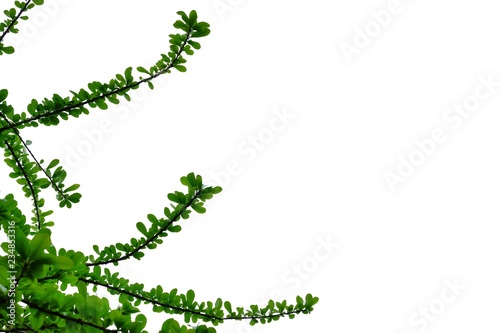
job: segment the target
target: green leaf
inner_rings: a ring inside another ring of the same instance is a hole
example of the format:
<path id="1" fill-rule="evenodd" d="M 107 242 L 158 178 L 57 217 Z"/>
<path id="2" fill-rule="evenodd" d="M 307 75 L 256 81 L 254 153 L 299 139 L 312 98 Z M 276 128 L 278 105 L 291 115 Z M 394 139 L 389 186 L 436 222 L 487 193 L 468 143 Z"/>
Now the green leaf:
<path id="1" fill-rule="evenodd" d="M 73 203 L 78 203 L 80 200 L 82 195 L 78 193 L 74 193 L 72 194 L 68 197 L 68 200 Z"/>
<path id="2" fill-rule="evenodd" d="M 85 282 L 81 281 L 79 281 L 76 286 L 77 286 L 79 292 L 82 296 L 86 297 L 87 295 L 87 284 Z"/>
<path id="3" fill-rule="evenodd" d="M 185 66 L 176 64 L 175 66 L 174 64 L 174 68 L 181 72 L 186 72 L 187 70 L 187 68 Z"/>
<path id="4" fill-rule="evenodd" d="M 318 297 L 314 297 L 310 294 L 307 294 L 306 297 L 306 305 L 307 307 L 311 307 L 319 302 L 319 298 Z"/>
<path id="5" fill-rule="evenodd" d="M 175 232 L 180 232 L 182 229 L 183 228 L 179 225 L 171 225 L 166 229 L 169 230 L 170 232 L 177 233 Z"/>
<path id="6" fill-rule="evenodd" d="M 221 192 L 222 190 L 223 189 L 219 186 L 215 186 L 217 187 L 213 187 L 211 193 L 213 194 L 217 194 Z"/>
<path id="7" fill-rule="evenodd" d="M 143 328 L 146 326 L 147 322 L 146 316 L 145 316 L 142 314 L 138 314 L 135 319 L 135 321 L 132 325 L 130 329 L 130 333 L 138 333 L 143 332 Z"/>
<path id="8" fill-rule="evenodd" d="M 58 165 L 59 164 L 59 160 L 58 159 L 54 159 L 54 161 L 53 159 L 47 167 L 47 169 L 50 169 Z"/>
<path id="9" fill-rule="evenodd" d="M 133 256 L 134 258 L 140 260 L 143 256 L 144 258 L 144 253 L 140 252 L 137 252 L 133 254 Z"/>
<path id="10" fill-rule="evenodd" d="M 230 302 L 229 301 L 225 301 L 224 303 L 224 307 L 230 315 L 233 311 L 232 310 L 232 306 Z"/>
<path id="11" fill-rule="evenodd" d="M 73 286 L 74 285 L 78 282 L 78 278 L 76 276 L 72 275 L 65 275 L 67 276 L 63 276 L 60 280 L 65 283 L 69 284 Z M 99 267 L 100 269 L 100 266 L 96 266 L 94 267 Z"/>
<path id="12" fill-rule="evenodd" d="M 147 229 L 143 222 L 137 222 L 136 226 L 139 231 L 146 236 L 148 236 L 147 231 Z"/>
<path id="13" fill-rule="evenodd" d="M 149 214 L 148 213 L 147 218 L 152 224 L 159 224 L 159 222 L 155 215 L 151 214 Z"/>
<path id="14" fill-rule="evenodd" d="M 182 30 L 186 32 L 188 32 L 190 31 L 190 27 L 183 22 L 179 20 L 177 20 L 173 25 L 174 27 Z"/>
<path id="15" fill-rule="evenodd" d="M 194 52 L 189 45 L 186 45 L 184 48 L 184 52 L 189 55 L 193 55 L 194 53 Z"/>
<path id="16" fill-rule="evenodd" d="M 201 30 L 196 30 L 191 36 L 191 37 L 196 38 L 204 37 L 210 34 L 210 30 L 208 29 L 199 29 Z"/>
<path id="17" fill-rule="evenodd" d="M 90 95 L 85 89 L 81 88 L 78 93 L 78 97 L 83 101 L 88 99 L 90 96 Z"/>
<path id="18" fill-rule="evenodd" d="M 201 203 L 197 203 L 199 204 L 194 204 L 191 206 L 194 211 L 200 214 L 202 214 L 206 212 L 206 208 L 203 207 Z"/>
<path id="19" fill-rule="evenodd" d="M 68 270 L 74 267 L 74 263 L 73 262 L 70 258 L 63 256 L 57 256 L 49 254 L 43 254 L 39 256 L 37 260 L 35 260 L 33 264 L 38 263 L 46 264 L 48 265 L 52 265 L 60 269 L 64 270 Z"/>
<path id="20" fill-rule="evenodd" d="M 196 24 L 198 16 L 197 17 L 197 12 L 194 10 L 192 10 L 189 15 L 188 21 L 187 24 L 191 27 L 192 27 Z"/>
<path id="21" fill-rule="evenodd" d="M 44 250 L 48 248 L 51 244 L 50 236 L 43 229 L 35 235 L 31 241 L 29 246 L 28 255 L 30 259 L 35 259 L 44 252 Z"/>
<path id="22" fill-rule="evenodd" d="M 14 47 L 10 46 L 3 46 L 5 47 L 1 48 L 1 51 L 5 52 L 7 54 L 13 54 L 15 51 Z"/>
<path id="23" fill-rule="evenodd" d="M 22 259 L 27 259 L 29 255 L 29 242 L 26 236 L 22 230 L 21 228 L 16 228 L 15 237 L 15 246 L 17 251 L 20 255 Z"/>
<path id="24" fill-rule="evenodd" d="M 64 193 L 70 192 L 78 189 L 80 186 L 79 184 L 76 184 L 72 185 L 64 190 Z"/>
<path id="25" fill-rule="evenodd" d="M 42 326 L 46 317 L 46 316 L 44 313 L 37 310 L 33 310 L 32 314 L 29 318 L 30 323 L 31 325 L 31 329 L 38 331 Z"/>
<path id="26" fill-rule="evenodd" d="M 220 298 L 218 298 L 215 303 L 214 305 L 214 309 L 219 310 L 220 310 L 223 304 L 222 299 Z"/>
<path id="27" fill-rule="evenodd" d="M 138 66 L 140 67 L 137 67 L 137 71 L 150 75 L 151 75 L 150 72 L 143 67 L 142 66 Z"/>
<path id="28" fill-rule="evenodd" d="M 104 99 L 97 99 L 95 102 L 97 105 L 101 110 L 105 110 L 109 108 L 108 107 Z"/>
<path id="29" fill-rule="evenodd" d="M 8 94 L 8 90 L 6 89 L 0 89 L 0 102 L 4 101 L 7 98 Z"/>
<path id="30" fill-rule="evenodd" d="M 175 194 L 173 193 L 169 193 L 167 196 L 169 200 L 172 200 L 170 201 L 177 203 L 182 204 L 185 202 Z"/>
<path id="31" fill-rule="evenodd" d="M 186 294 L 186 300 L 187 304 L 192 304 L 194 300 L 195 294 L 193 290 L 188 290 Z"/>
<path id="32" fill-rule="evenodd" d="M 125 71 L 125 78 L 127 83 L 131 83 L 133 80 L 132 71 L 132 67 L 128 67 Z"/>
<path id="33" fill-rule="evenodd" d="M 195 49 L 199 50 L 201 48 L 201 44 L 195 41 L 191 40 L 190 39 L 187 43 L 190 45 Z"/>
<path id="34" fill-rule="evenodd" d="M 178 11 L 177 14 L 181 16 L 182 20 L 187 23 L 189 22 L 189 19 L 185 12 L 181 11 Z"/>

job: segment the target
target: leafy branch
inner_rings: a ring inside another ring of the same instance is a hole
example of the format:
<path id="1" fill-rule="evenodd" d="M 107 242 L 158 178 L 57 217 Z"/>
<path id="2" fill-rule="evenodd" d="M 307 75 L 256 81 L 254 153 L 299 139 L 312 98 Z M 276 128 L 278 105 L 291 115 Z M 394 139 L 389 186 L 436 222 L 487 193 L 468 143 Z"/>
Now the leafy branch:
<path id="1" fill-rule="evenodd" d="M 137 67 L 137 71 L 149 75 L 145 78 L 140 77 L 140 81 L 135 81 L 132 67 L 128 67 L 123 74 L 118 74 L 107 83 L 95 81 L 88 84 L 89 91 L 82 88 L 77 92 L 71 91 L 72 97 L 62 97 L 55 93 L 51 99 L 46 98 L 40 102 L 33 99 L 27 107 L 27 113 L 16 114 L 12 111 L 5 114 L 14 124 L 0 122 L 0 134 L 4 131 L 14 128 L 22 129 L 26 126 L 36 127 L 40 124 L 48 126 L 59 124 L 59 118 L 66 120 L 71 116 L 78 117 L 82 114 L 90 113 L 86 106 L 93 108 L 97 107 L 103 110 L 108 108 L 108 103 L 119 104 L 118 96 L 122 96 L 129 102 L 131 97 L 127 94 L 130 90 L 136 89 L 146 82 L 151 90 L 155 88 L 151 81 L 163 74 L 168 73 L 174 68 L 181 72 L 187 71 L 183 64 L 187 61 L 181 54 L 185 53 L 189 55 L 195 54 L 193 49 L 200 49 L 201 45 L 192 39 L 206 36 L 210 33 L 209 24 L 205 22 L 197 22 L 197 13 L 193 11 L 187 16 L 183 11 L 178 12 L 183 21 L 178 20 L 174 23 L 174 27 L 183 30 L 185 34 L 170 34 L 170 51 L 166 54 L 162 54 L 160 59 L 148 69 L 141 66 Z"/>
<path id="2" fill-rule="evenodd" d="M 21 301 L 32 308 L 49 315 L 56 316 L 65 320 L 66 322 L 69 321 L 79 324 L 83 326 L 87 326 L 92 327 L 98 329 L 103 332 L 115 333 L 120 331 L 113 329 L 108 329 L 102 326 L 85 321 L 79 318 L 74 318 L 70 316 L 48 309 L 48 307 L 43 307 L 36 304 L 32 302 L 25 300 Z M 37 317 L 42 318 L 41 315 Z"/>
<path id="3" fill-rule="evenodd" d="M 2 22 L 0 22 L 0 30 L 1 34 L 0 39 L 0 56 L 4 53 L 11 54 L 15 52 L 15 49 L 11 46 L 3 46 L 3 40 L 8 33 L 17 33 L 20 31 L 15 27 L 19 23 L 19 19 L 26 20 L 29 18 L 23 14 L 30 9 L 34 8 L 35 5 L 42 5 L 44 2 L 44 0 L 28 0 L 23 2 L 19 1 L 15 1 L 15 7 L 9 9 L 4 11 L 4 13 L 7 18 Z"/>
<path id="4" fill-rule="evenodd" d="M 143 302 L 146 304 L 153 304 L 153 312 L 164 312 L 170 314 L 183 314 L 185 323 L 191 322 L 195 323 L 199 320 L 210 322 L 214 325 L 218 325 L 226 320 L 240 320 L 251 319 L 250 324 L 267 323 L 285 316 L 292 318 L 297 314 L 303 313 L 308 314 L 313 310 L 313 306 L 318 302 L 318 297 L 313 297 L 310 293 L 306 295 L 305 300 L 299 296 L 296 297 L 296 304 L 287 304 L 286 300 L 279 302 L 269 301 L 266 307 L 260 307 L 256 304 L 252 305 L 247 310 L 238 306 L 234 312 L 231 303 L 218 298 L 215 302 L 208 301 L 199 303 L 194 300 L 195 294 L 193 290 L 189 290 L 186 294 L 177 294 L 177 289 L 175 288 L 170 292 L 164 292 L 160 285 L 148 292 L 144 292 L 144 284 L 130 284 L 129 280 L 122 278 L 118 278 L 118 273 L 111 274 L 109 270 L 105 268 L 105 275 L 101 276 L 100 268 L 96 267 L 91 278 L 80 278 L 79 281 L 98 286 L 105 287 L 111 294 L 126 295 L 135 300 L 134 306 L 138 306 Z"/>
<path id="5" fill-rule="evenodd" d="M 132 66 L 106 83 L 94 81 L 77 92 L 69 90 L 72 95 L 64 98 L 57 94 L 39 101 L 32 99 L 25 112 L 16 113 L 11 105 L 7 104 L 8 91 L 0 88 L 0 147 L 4 149 L 5 162 L 12 170 L 9 175 L 20 184 L 25 195 L 33 201 L 34 209 L 30 225 L 11 193 L 0 199 L 0 230 L 4 230 L 8 240 L 0 245 L 5 254 L 0 259 L 0 332 L 86 332 L 90 333 L 105 332 L 145 333 L 147 319 L 137 307 L 142 304 L 151 304 L 154 311 L 169 314 L 183 314 L 185 323 L 202 321 L 216 326 L 227 320 L 249 320 L 251 325 L 268 323 L 284 317 L 293 318 L 298 314 L 309 314 L 319 299 L 308 294 L 303 298 L 297 295 L 295 304 L 270 300 L 265 306 L 251 305 L 247 309 L 240 307 L 233 308 L 231 303 L 218 298 L 214 301 L 196 301 L 194 290 L 189 290 L 183 295 L 175 288 L 166 293 L 160 285 L 145 292 L 143 284 L 131 283 L 103 266 L 111 263 L 115 265 L 130 258 L 141 259 L 146 249 L 155 249 L 169 233 L 181 232 L 180 220 L 189 218 L 191 211 L 201 214 L 206 213 L 205 202 L 222 191 L 221 187 L 204 186 L 201 176 L 190 173 L 179 180 L 188 189 L 184 192 L 175 191 L 166 195 L 171 205 L 163 209 L 164 217 L 159 218 L 152 214 L 147 215 L 150 226 L 138 221 L 136 227 L 141 236 L 125 244 L 118 243 L 107 246 L 101 251 L 97 245 L 92 246 L 97 256 L 62 248 L 56 249 L 51 240 L 52 221 L 45 220 L 53 211 L 42 211 L 45 201 L 40 196 L 41 190 L 51 187 L 55 192 L 60 207 L 70 207 L 80 201 L 81 194 L 75 192 L 80 185 L 65 186 L 66 172 L 55 158 L 46 167 L 43 160 L 38 160 L 29 147 L 31 142 L 22 138 L 20 131 L 26 127 L 58 125 L 63 120 L 89 113 L 88 108 L 108 109 L 108 103 L 117 104 L 123 99 L 130 101 L 129 92 L 144 84 L 154 90 L 153 80 L 163 74 L 170 73 L 173 68 L 181 72 L 186 71 L 184 54 L 191 55 L 202 46 L 192 39 L 207 36 L 210 32 L 209 23 L 199 22 L 195 10 L 188 14 L 179 11 L 180 18 L 173 26 L 183 32 L 169 35 L 170 51 L 147 69 L 140 66 L 135 70 L 143 75 L 135 80 Z M 15 1 L 15 8 L 4 11 L 7 19 L 0 23 L 0 54 L 14 52 L 13 48 L 2 44 L 7 33 L 17 33 L 17 22 L 29 18 L 23 14 L 36 5 L 43 5 L 43 0 Z M 214 328 L 202 324 L 195 327 L 180 325 L 174 318 L 166 318 L 159 333 L 217 333 Z M 108 299 L 89 294 L 89 287 L 95 293 L 98 288 L 104 288 L 112 295 L 118 295 L 119 307 L 110 309 Z M 70 285 L 79 291 L 71 294 L 65 292 Z M 5 303 L 14 308 L 14 316 Z"/>
<path id="6" fill-rule="evenodd" d="M 136 226 L 139 232 L 146 236 L 139 239 L 132 238 L 128 244 L 116 243 L 118 244 L 105 247 L 103 251 L 99 251 L 99 247 L 94 245 L 95 252 L 99 255 L 96 259 L 91 255 L 90 262 L 87 266 L 105 265 L 111 263 L 117 265 L 119 261 L 125 260 L 133 257 L 139 260 L 144 256 L 143 249 L 154 249 L 159 244 L 163 243 L 161 237 L 165 237 L 168 235 L 167 231 L 175 233 L 181 231 L 181 226 L 172 224 L 181 218 L 188 219 L 191 209 L 201 214 L 205 213 L 204 202 L 223 190 L 219 187 L 208 187 L 203 185 L 201 176 L 195 176 L 193 172 L 181 178 L 181 183 L 188 187 L 188 193 L 176 192 L 168 194 L 168 198 L 177 205 L 171 205 L 172 211 L 167 207 L 163 208 L 166 219 L 163 218 L 159 219 L 151 213 L 147 217 L 151 224 L 148 230 L 143 222 L 138 222 Z"/>

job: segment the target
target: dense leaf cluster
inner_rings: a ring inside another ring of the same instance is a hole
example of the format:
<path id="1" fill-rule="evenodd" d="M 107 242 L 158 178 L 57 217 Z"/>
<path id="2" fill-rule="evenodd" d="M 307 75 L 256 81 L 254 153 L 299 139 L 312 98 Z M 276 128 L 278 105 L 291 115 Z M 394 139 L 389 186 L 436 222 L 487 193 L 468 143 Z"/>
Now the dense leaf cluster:
<path id="1" fill-rule="evenodd" d="M 55 191 L 59 206 L 69 208 L 80 201 L 79 184 L 65 186 L 66 172 L 57 159 L 50 161 L 38 160 L 29 147 L 32 142 L 23 139 L 20 133 L 22 128 L 57 125 L 63 120 L 89 113 L 92 108 L 107 109 L 109 103 L 118 104 L 124 99 L 130 101 L 129 92 L 145 83 L 153 90 L 153 79 L 174 69 L 182 72 L 186 71 L 184 54 L 191 55 L 202 46 L 192 38 L 206 37 L 210 32 L 209 23 L 199 22 L 195 10 L 187 14 L 179 11 L 180 18 L 173 26 L 182 32 L 170 35 L 169 51 L 150 67 L 136 67 L 139 77 L 134 79 L 134 69 L 129 67 L 106 83 L 95 81 L 65 97 L 57 94 L 39 101 L 33 99 L 23 112 L 17 113 L 7 101 L 9 91 L 0 88 L 0 146 L 4 151 L 5 162 L 11 169 L 10 176 L 21 186 L 25 196 L 31 199 L 33 208 L 30 220 L 18 207 L 18 203 L 11 193 L 0 199 L 0 230 L 5 231 L 8 241 L 1 244 L 4 255 L 0 257 L 0 332 L 115 332 L 146 333 L 147 320 L 138 307 L 142 304 L 149 304 L 155 312 L 183 315 L 185 326 L 171 317 L 164 321 L 160 333 L 215 333 L 215 327 L 227 320 L 248 320 L 250 324 L 267 323 L 286 317 L 293 318 L 297 314 L 311 312 L 318 299 L 309 294 L 304 298 L 297 296 L 294 304 L 270 300 L 264 307 L 255 304 L 248 307 L 234 307 L 228 300 L 201 301 L 196 299 L 193 289 L 182 293 L 175 288 L 166 291 L 161 285 L 148 289 L 142 284 L 130 281 L 109 269 L 106 265 L 117 265 L 127 259 L 140 260 L 146 253 L 160 245 L 169 234 L 181 232 L 181 220 L 189 219 L 191 212 L 206 213 L 205 202 L 222 191 L 221 187 L 204 186 L 201 176 L 190 173 L 179 180 L 187 189 L 166 194 L 170 203 L 164 208 L 163 216 L 147 215 L 147 222 L 136 222 L 137 235 L 126 242 L 108 245 L 101 249 L 94 244 L 95 254 L 88 255 L 78 251 L 56 248 L 51 239 L 51 232 L 54 222 L 46 219 L 53 211 L 44 209 L 45 203 L 41 191 L 50 188 Z M 0 55 L 13 53 L 15 49 L 2 43 L 7 33 L 17 33 L 18 20 L 27 20 L 26 12 L 36 5 L 43 5 L 43 0 L 15 1 L 15 7 L 4 11 L 6 18 L 0 25 Z M 107 298 L 94 295 L 99 287 L 118 297 L 120 306 L 112 309 Z M 188 323 L 204 322 L 193 328 Z"/>

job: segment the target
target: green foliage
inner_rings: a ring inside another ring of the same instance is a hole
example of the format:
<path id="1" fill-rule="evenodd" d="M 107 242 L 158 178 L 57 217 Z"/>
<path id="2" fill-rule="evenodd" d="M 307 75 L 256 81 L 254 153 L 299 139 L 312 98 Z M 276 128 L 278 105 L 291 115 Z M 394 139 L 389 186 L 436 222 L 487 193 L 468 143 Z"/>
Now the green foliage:
<path id="1" fill-rule="evenodd" d="M 57 94 L 39 101 L 32 99 L 25 112 L 18 113 L 7 103 L 8 91 L 0 88 L 0 146 L 4 151 L 5 162 L 11 169 L 9 176 L 20 185 L 26 197 L 31 199 L 34 208 L 29 221 L 11 193 L 0 199 L 0 229 L 7 235 L 8 241 L 0 245 L 4 255 L 0 257 L 0 331 L 7 332 L 114 332 L 146 333 L 147 318 L 140 312 L 139 305 L 150 305 L 155 312 L 183 315 L 185 324 L 203 322 L 195 327 L 180 324 L 174 318 L 167 318 L 162 326 L 160 333 L 215 333 L 215 327 L 227 320 L 248 320 L 251 325 L 268 323 L 284 317 L 293 318 L 298 314 L 309 314 L 319 299 L 308 294 L 303 298 L 297 295 L 295 304 L 270 300 L 264 308 L 254 303 L 247 308 L 233 306 L 229 301 L 218 298 L 213 301 L 198 300 L 193 289 L 181 294 L 175 287 L 168 292 L 159 285 L 148 290 L 143 284 L 132 282 L 105 266 L 111 264 L 117 266 L 122 261 L 130 259 L 140 260 L 147 252 L 162 244 L 166 236 L 182 231 L 180 222 L 189 218 L 192 211 L 201 214 L 206 212 L 205 203 L 223 190 L 219 187 L 206 186 L 201 176 L 190 173 L 180 179 L 185 189 L 167 194 L 169 205 L 164 208 L 163 216 L 147 215 L 145 222 L 136 222 L 137 234 L 127 242 L 111 244 L 101 249 L 94 244 L 95 255 L 55 247 L 51 239 L 51 228 L 55 223 L 46 219 L 53 211 L 44 209 L 45 202 L 41 195 L 43 189 L 54 189 L 60 208 L 69 208 L 80 201 L 79 184 L 65 186 L 66 172 L 56 158 L 48 163 L 35 157 L 29 147 L 31 142 L 22 138 L 20 132 L 24 127 L 54 126 L 69 118 L 90 113 L 89 108 L 107 109 L 109 103 L 116 104 L 131 98 L 127 93 L 145 83 L 153 90 L 152 80 L 175 69 L 182 73 L 186 71 L 184 54 L 191 55 L 202 46 L 192 39 L 207 36 L 210 32 L 209 23 L 199 22 L 195 10 L 188 13 L 178 12 L 180 18 L 173 26 L 181 32 L 169 35 L 169 51 L 150 67 L 139 66 L 135 70 L 142 75 L 136 80 L 133 67 L 129 67 L 106 83 L 95 81 L 65 97 Z M 15 49 L 2 43 L 7 33 L 18 33 L 17 22 L 29 18 L 24 14 L 36 5 L 43 5 L 43 0 L 15 2 L 15 7 L 4 11 L 6 18 L 0 25 L 0 55 L 13 53 Z M 118 298 L 119 306 L 111 309 L 108 299 L 94 294 L 101 287 Z"/>
<path id="2" fill-rule="evenodd" d="M 16 27 L 20 20 L 28 20 L 28 16 L 26 16 L 26 12 L 35 7 L 35 5 L 42 5 L 44 2 L 44 0 L 29 0 L 27 1 L 15 1 L 15 7 L 3 11 L 3 13 L 6 17 L 3 22 L 0 22 L 0 55 L 4 54 L 10 54 L 14 53 L 15 49 L 11 46 L 4 46 L 3 41 L 4 37 L 9 33 L 17 34 L 19 31 Z"/>

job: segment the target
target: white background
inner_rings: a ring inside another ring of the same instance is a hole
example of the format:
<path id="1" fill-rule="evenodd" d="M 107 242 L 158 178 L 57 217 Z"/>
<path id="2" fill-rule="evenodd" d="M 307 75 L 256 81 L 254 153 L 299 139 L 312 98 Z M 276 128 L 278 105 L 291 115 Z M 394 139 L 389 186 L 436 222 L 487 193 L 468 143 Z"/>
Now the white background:
<path id="1" fill-rule="evenodd" d="M 168 237 L 160 248 L 146 253 L 144 260 L 124 262 L 121 272 L 135 282 L 145 282 L 147 289 L 160 284 L 166 289 L 195 290 L 198 301 L 222 298 L 239 307 L 266 300 L 279 293 L 292 302 L 296 295 L 311 293 L 321 298 L 312 314 L 253 327 L 229 322 L 218 328 L 218 332 L 491 332 L 499 330 L 500 288 L 498 211 L 499 165 L 498 159 L 500 86 L 496 86 L 458 126 L 444 118 L 449 108 L 473 99 L 483 77 L 500 83 L 500 51 L 498 9 L 493 1 L 333 1 L 182 1 L 54 0 L 31 12 L 32 23 L 22 25 L 16 54 L 0 58 L 0 87 L 9 89 L 9 101 L 20 113 L 30 100 L 77 90 L 93 80 L 106 81 L 129 66 L 149 66 L 168 49 L 168 34 L 178 32 L 172 27 L 177 11 L 196 9 L 200 19 L 211 23 L 212 35 L 199 40 L 203 48 L 188 59 L 186 73 L 173 72 L 137 98 L 105 112 L 93 108 L 91 115 L 64 122 L 57 126 L 23 130 L 23 137 L 33 141 L 32 149 L 40 159 L 59 158 L 68 167 L 68 184 L 81 183 L 82 202 L 70 210 L 58 210 L 50 190 L 44 195 L 55 210 L 53 240 L 56 246 L 92 253 L 92 244 L 103 246 L 137 237 L 136 221 L 146 222 L 147 213 L 161 214 L 169 192 L 183 189 L 178 178 L 192 171 L 203 175 L 207 184 L 224 186 L 223 192 L 207 203 L 207 213 L 182 222 L 183 232 Z M 391 190 L 385 173 L 398 174 L 401 158 L 408 160 L 411 156 L 425 158 Z M 2 164 L 1 195 L 14 191 L 27 213 L 31 209 Z M 414 141 L 427 141 L 438 128 L 446 137 L 425 156 Z M 380 13 L 388 8 L 398 9 L 380 25 L 371 12 Z M 165 315 L 150 316 L 150 332 L 156 332 Z M 276 112 L 292 114 L 287 124 L 275 122 Z M 243 153 L 260 134 L 259 151 Z M 321 245 L 330 241 L 340 246 L 327 252 Z M 357 53 L 346 56 L 341 47 L 357 47 Z M 458 283 L 466 290 L 449 291 L 448 283 Z M 221 176 L 235 162 L 238 166 L 230 176 Z M 102 121 L 112 125 L 105 134 L 99 127 Z M 364 39 L 359 30 L 372 29 Z M 69 152 L 85 151 L 79 159 Z M 428 320 L 420 313 L 429 309 Z"/>

